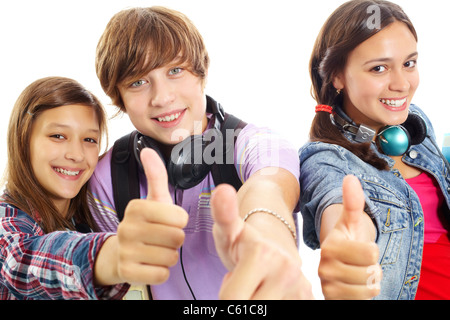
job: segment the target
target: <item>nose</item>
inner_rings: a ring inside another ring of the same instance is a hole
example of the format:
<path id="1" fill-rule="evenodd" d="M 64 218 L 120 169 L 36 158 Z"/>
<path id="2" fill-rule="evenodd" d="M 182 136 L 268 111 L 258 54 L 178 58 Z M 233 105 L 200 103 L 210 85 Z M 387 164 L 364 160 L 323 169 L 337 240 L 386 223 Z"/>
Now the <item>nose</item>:
<path id="1" fill-rule="evenodd" d="M 81 143 L 77 141 L 73 141 L 73 142 L 68 144 L 68 148 L 65 155 L 65 158 L 74 162 L 78 163 L 83 161 L 85 157 L 84 151 L 82 143 Z"/>
<path id="2" fill-rule="evenodd" d="M 405 92 L 409 90 L 411 86 L 409 75 L 403 70 L 394 70 L 391 75 L 390 88 L 393 91 Z"/>
<path id="3" fill-rule="evenodd" d="M 151 105 L 154 107 L 165 107 L 171 104 L 174 100 L 175 95 L 173 90 L 170 81 L 163 79 L 159 79 L 152 82 L 152 90 Z"/>

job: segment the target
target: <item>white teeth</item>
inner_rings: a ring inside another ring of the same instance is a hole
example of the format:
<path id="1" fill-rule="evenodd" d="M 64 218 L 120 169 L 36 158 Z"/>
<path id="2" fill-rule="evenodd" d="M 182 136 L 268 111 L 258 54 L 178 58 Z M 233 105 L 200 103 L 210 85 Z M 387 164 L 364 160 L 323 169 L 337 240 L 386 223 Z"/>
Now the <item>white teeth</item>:
<path id="1" fill-rule="evenodd" d="M 407 98 L 405 98 L 400 100 L 388 99 L 380 99 L 380 102 L 389 106 L 396 107 L 400 107 L 404 105 L 404 104 L 407 100 Z"/>
<path id="2" fill-rule="evenodd" d="M 65 175 L 71 176 L 75 176 L 79 174 L 81 172 L 79 171 L 71 171 L 60 168 L 54 168 L 54 169 L 56 172 L 61 173 Z"/>
<path id="3" fill-rule="evenodd" d="M 173 114 L 169 116 L 161 117 L 158 118 L 158 121 L 161 122 L 168 122 L 173 121 L 178 118 L 181 114 L 181 112 L 175 114 Z"/>

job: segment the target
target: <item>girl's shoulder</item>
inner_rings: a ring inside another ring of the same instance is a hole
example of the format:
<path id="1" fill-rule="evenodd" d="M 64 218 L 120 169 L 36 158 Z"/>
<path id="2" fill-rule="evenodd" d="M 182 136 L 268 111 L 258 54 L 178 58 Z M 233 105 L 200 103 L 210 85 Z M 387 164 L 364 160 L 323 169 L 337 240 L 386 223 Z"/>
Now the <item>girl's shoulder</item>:
<path id="1" fill-rule="evenodd" d="M 0 217 L 15 217 L 19 215 L 20 215 L 21 210 L 8 203 L 3 200 L 3 198 L 0 198 Z"/>
<path id="2" fill-rule="evenodd" d="M 0 199 L 0 230 L 7 230 L 10 232 L 25 232 L 35 234 L 41 234 L 42 230 L 34 219 L 30 215 L 16 207 Z"/>

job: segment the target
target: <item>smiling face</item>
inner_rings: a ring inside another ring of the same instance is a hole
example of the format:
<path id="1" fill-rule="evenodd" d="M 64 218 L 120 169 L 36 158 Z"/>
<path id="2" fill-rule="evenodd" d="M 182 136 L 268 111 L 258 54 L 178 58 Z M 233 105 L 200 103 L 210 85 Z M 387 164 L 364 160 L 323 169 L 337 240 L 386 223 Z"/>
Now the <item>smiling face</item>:
<path id="1" fill-rule="evenodd" d="M 206 128 L 207 123 L 206 112 L 206 97 L 204 93 L 204 80 L 190 72 L 188 69 L 173 62 L 163 67 L 152 70 L 146 75 L 130 83 L 119 85 L 119 90 L 127 112 L 131 121 L 138 131 L 166 145 L 173 145 L 194 134 L 201 134 Z"/>
<path id="2" fill-rule="evenodd" d="M 364 124 L 378 130 L 386 125 L 398 125 L 406 121 L 408 114 L 409 106 L 419 84 L 419 76 L 416 64 L 418 56 L 417 49 L 417 41 L 409 29 L 404 23 L 396 21 L 362 43 L 349 54 L 345 70 L 334 79 L 333 83 L 336 89 L 341 89 L 344 95 L 343 109 L 356 124 Z"/>
<path id="3" fill-rule="evenodd" d="M 31 164 L 35 175 L 42 187 L 46 189 L 59 212 L 64 216 L 67 211 L 71 199 L 75 197 L 91 176 L 98 161 L 100 132 L 98 120 L 95 112 L 92 107 L 81 105 L 68 105 L 46 110 L 38 115 L 32 127 L 30 145 Z"/>

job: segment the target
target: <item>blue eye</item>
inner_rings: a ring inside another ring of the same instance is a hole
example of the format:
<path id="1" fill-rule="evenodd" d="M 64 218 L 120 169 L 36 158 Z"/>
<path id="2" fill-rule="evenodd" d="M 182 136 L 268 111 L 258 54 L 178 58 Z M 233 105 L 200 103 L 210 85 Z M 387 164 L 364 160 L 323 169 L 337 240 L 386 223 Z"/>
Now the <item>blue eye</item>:
<path id="1" fill-rule="evenodd" d="M 135 87 L 139 87 L 147 83 L 146 82 L 145 80 L 139 80 L 137 81 L 132 83 L 131 86 L 132 87 L 137 88 Z"/>
<path id="2" fill-rule="evenodd" d="M 182 72 L 183 69 L 178 67 L 176 68 L 174 68 L 169 71 L 169 75 L 176 75 Z"/>

